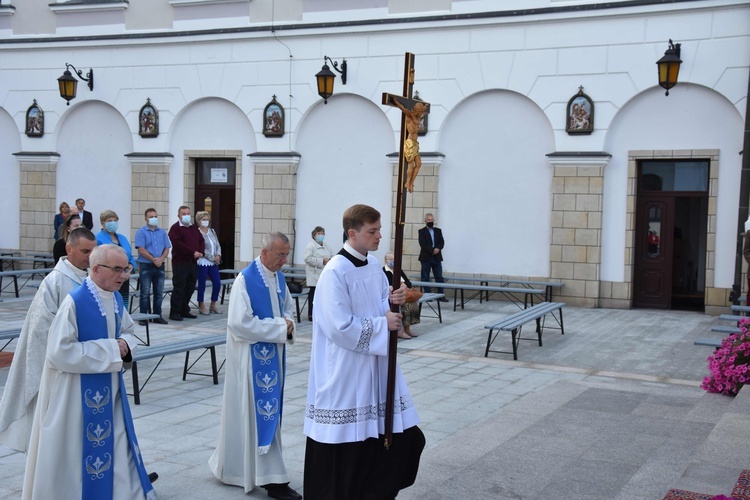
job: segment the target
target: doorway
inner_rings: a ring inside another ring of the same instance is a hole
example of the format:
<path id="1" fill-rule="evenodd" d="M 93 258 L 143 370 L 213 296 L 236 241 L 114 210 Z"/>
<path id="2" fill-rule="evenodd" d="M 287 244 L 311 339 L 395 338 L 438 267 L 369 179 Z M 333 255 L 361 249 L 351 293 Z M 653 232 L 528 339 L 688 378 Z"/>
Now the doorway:
<path id="1" fill-rule="evenodd" d="M 216 232 L 222 249 L 222 262 L 219 269 L 234 268 L 235 256 L 235 211 L 236 189 L 235 183 L 236 161 L 233 157 L 226 159 L 218 158 L 195 159 L 196 173 L 195 198 L 194 202 L 195 212 L 206 211 L 211 214 L 211 226 Z"/>
<path id="2" fill-rule="evenodd" d="M 636 215 L 633 307 L 704 311 L 705 282 L 708 206 L 708 184 L 709 160 L 671 160 L 641 160 L 638 165 L 638 178 Z"/>

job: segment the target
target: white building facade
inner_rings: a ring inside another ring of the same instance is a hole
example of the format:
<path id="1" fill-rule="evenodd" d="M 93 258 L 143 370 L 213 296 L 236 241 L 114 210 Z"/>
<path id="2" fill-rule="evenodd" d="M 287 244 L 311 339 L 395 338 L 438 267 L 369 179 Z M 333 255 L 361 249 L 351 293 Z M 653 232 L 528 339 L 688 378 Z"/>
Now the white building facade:
<path id="1" fill-rule="evenodd" d="M 10 217 L 0 237 L 0 248 L 49 252 L 53 221 L 59 202 L 84 197 L 96 220 L 104 208 L 118 212 L 121 231 L 132 240 L 147 207 L 158 209 L 162 228 L 175 223 L 179 205 L 211 210 L 231 267 L 240 267 L 258 254 L 261 234 L 276 229 L 293 236 L 294 262 L 300 263 L 313 226 L 323 225 L 334 248 L 340 247 L 342 210 L 357 202 L 378 207 L 385 219 L 379 258 L 392 246 L 400 110 L 380 104 L 382 92 L 401 94 L 405 51 L 416 54 L 414 88 L 431 106 L 426 134 L 420 137 L 423 167 L 408 201 L 404 269 L 419 272 L 417 234 L 426 212 L 433 212 L 446 238 L 443 267 L 446 273 L 563 280 L 566 284 L 555 298 L 586 307 L 689 307 L 714 312 L 726 306 L 735 277 L 742 155 L 750 73 L 750 2 L 722 0 L 628 0 L 609 2 L 574 0 L 150 0 L 106 1 L 0 0 L 0 205 Z M 657 81 L 656 61 L 664 55 L 669 39 L 681 44 L 680 80 L 667 97 Z M 334 94 L 324 105 L 314 82 L 326 56 L 348 67 L 346 85 L 337 74 Z M 94 75 L 93 91 L 82 80 L 69 106 L 56 88 L 67 63 Z M 570 100 L 580 91 L 592 100 L 589 134 L 570 133 Z M 283 109 L 283 134 L 264 134 L 264 111 L 273 98 Z M 27 132 L 27 112 L 34 103 L 44 112 L 43 135 Z M 149 102 L 158 113 L 158 126 L 142 134 L 141 110 Z"/>

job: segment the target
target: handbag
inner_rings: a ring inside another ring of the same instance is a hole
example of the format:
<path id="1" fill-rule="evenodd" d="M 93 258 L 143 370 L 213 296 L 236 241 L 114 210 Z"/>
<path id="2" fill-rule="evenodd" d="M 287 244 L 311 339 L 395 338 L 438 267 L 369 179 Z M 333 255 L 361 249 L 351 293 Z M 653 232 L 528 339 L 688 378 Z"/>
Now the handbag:
<path id="1" fill-rule="evenodd" d="M 423 295 L 420 291 L 415 288 L 407 288 L 405 302 L 408 303 L 414 303 L 418 301 Z"/>

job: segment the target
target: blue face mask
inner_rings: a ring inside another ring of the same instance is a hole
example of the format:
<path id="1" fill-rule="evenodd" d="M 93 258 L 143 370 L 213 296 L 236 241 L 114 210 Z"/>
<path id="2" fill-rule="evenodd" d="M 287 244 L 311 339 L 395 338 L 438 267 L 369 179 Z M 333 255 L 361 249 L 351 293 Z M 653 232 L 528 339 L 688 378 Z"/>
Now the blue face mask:
<path id="1" fill-rule="evenodd" d="M 318 234 L 320 235 L 316 235 L 315 239 L 318 244 L 322 244 L 324 240 L 325 237 L 326 236 Z"/>
<path id="2" fill-rule="evenodd" d="M 394 265 L 394 261 L 388 261 L 387 264 L 390 268 L 393 268 Z"/>
<path id="3" fill-rule="evenodd" d="M 118 228 L 118 221 L 109 221 L 105 223 L 105 228 L 107 232 L 112 233 L 116 233 Z"/>
<path id="4" fill-rule="evenodd" d="M 191 221 L 191 216 L 189 215 L 183 215 L 181 218 L 182 223 L 186 225 L 189 225 Z"/>
<path id="5" fill-rule="evenodd" d="M 152 217 L 148 219 L 148 225 L 153 227 L 157 227 L 158 225 L 158 217 Z"/>

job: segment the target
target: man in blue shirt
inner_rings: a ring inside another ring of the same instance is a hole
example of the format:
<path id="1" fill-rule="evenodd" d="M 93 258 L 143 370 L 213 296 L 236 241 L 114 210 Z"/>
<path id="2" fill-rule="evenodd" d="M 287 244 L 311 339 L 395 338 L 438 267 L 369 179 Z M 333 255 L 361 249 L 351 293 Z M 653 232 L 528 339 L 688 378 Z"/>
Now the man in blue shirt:
<path id="1" fill-rule="evenodd" d="M 167 324 L 166 320 L 161 317 L 162 309 L 163 292 L 165 277 L 165 261 L 171 247 L 171 243 L 165 230 L 158 227 L 158 214 L 154 208 L 148 208 L 145 213 L 146 224 L 136 232 L 135 245 L 139 255 L 137 259 L 140 273 L 140 313 L 149 313 L 149 297 L 153 283 L 153 314 L 159 314 L 159 318 L 152 320 L 152 323 Z M 140 321 L 139 324 L 145 325 L 147 321 Z"/>

